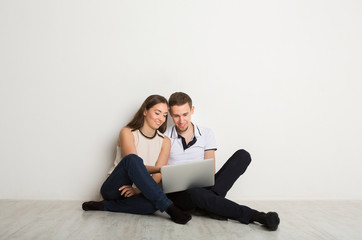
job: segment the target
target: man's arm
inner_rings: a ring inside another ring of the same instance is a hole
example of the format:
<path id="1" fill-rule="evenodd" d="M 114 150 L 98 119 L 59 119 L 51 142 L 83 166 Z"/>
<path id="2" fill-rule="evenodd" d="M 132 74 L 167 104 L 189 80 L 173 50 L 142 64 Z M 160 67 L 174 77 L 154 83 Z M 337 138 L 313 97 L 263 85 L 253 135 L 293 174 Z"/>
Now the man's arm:
<path id="1" fill-rule="evenodd" d="M 204 153 L 204 159 L 208 159 L 212 158 L 215 159 L 215 150 L 205 150 Z M 216 160 L 215 162 L 215 166 L 214 167 L 216 173 Z"/>

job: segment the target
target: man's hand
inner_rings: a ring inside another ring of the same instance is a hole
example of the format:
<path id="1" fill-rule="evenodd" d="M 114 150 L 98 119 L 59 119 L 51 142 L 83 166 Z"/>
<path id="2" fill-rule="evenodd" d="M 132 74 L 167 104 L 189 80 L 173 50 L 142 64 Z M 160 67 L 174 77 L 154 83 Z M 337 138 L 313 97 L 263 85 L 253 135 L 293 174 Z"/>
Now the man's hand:
<path id="1" fill-rule="evenodd" d="M 141 191 L 137 188 L 133 188 L 132 185 L 124 185 L 118 189 L 120 190 L 118 191 L 121 191 L 121 195 L 125 197 L 130 197 L 141 193 Z"/>

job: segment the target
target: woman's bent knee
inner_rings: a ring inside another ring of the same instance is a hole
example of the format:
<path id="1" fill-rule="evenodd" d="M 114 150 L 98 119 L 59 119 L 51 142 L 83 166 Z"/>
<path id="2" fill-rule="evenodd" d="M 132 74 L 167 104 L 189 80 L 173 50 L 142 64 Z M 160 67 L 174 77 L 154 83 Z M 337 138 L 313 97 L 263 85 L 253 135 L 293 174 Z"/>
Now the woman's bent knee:
<path id="1" fill-rule="evenodd" d="M 122 157 L 121 163 L 128 165 L 131 164 L 142 164 L 143 166 L 143 159 L 138 156 L 139 155 L 133 154 L 130 154 L 126 155 L 123 159 Z"/>
<path id="2" fill-rule="evenodd" d="M 142 162 L 142 160 L 138 155 L 134 154 L 130 154 L 126 155 L 126 156 L 122 158 L 122 162 L 123 160 L 127 161 L 132 160 L 138 161 L 141 160 Z"/>

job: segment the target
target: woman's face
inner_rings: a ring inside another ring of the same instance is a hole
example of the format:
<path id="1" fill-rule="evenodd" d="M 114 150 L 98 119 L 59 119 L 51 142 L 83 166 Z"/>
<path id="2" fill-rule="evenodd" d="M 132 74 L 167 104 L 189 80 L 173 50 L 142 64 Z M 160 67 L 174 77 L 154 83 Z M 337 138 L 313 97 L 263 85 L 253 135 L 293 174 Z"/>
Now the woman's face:
<path id="1" fill-rule="evenodd" d="M 157 129 L 166 121 L 166 119 L 168 112 L 168 108 L 167 104 L 163 103 L 160 103 L 155 105 L 148 110 L 145 110 L 144 112 L 145 120 L 145 124 L 146 124 L 150 127 L 156 130 Z"/>

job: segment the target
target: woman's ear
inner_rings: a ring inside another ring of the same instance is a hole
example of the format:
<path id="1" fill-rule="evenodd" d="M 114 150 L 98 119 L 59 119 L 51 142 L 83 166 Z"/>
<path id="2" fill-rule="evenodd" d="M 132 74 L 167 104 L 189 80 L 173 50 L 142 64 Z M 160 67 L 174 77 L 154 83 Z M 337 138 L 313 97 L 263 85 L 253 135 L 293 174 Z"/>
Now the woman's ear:
<path id="1" fill-rule="evenodd" d="M 145 109 L 143 113 L 144 116 L 146 116 L 148 111 Z"/>

